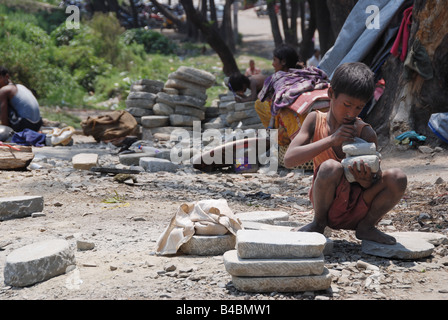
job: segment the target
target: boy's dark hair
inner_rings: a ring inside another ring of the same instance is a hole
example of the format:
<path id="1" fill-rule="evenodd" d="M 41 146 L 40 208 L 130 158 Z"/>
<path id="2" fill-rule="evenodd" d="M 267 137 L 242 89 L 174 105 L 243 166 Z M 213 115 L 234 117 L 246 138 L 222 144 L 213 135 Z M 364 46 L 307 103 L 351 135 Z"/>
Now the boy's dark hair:
<path id="1" fill-rule="evenodd" d="M 9 71 L 6 67 L 0 66 L 0 76 L 5 76 L 10 73 L 9 72 Z"/>
<path id="2" fill-rule="evenodd" d="M 246 76 L 240 73 L 233 73 L 229 78 L 228 85 L 229 83 L 229 88 L 234 92 L 236 92 L 244 90 L 244 86 L 246 86 L 246 88 L 250 88 L 250 79 Z"/>
<path id="3" fill-rule="evenodd" d="M 290 46 L 285 44 L 281 44 L 281 45 L 275 48 L 273 52 L 274 57 L 278 58 L 281 61 L 285 61 L 285 66 L 289 68 L 299 68 L 301 67 L 297 64 L 301 61 L 300 57 L 297 52 L 294 48 Z"/>
<path id="4" fill-rule="evenodd" d="M 330 84 L 335 94 L 335 98 L 340 94 L 346 94 L 350 96 L 366 102 L 370 100 L 374 92 L 375 87 L 374 74 L 366 64 L 359 62 L 354 62 L 350 63 L 345 63 L 339 66 L 335 71 L 332 77 Z"/>

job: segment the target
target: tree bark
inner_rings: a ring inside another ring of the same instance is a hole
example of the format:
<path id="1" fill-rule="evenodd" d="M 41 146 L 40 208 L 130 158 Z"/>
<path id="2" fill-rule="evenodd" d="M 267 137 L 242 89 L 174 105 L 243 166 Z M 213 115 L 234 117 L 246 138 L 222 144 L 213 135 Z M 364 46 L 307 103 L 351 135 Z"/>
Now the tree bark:
<path id="1" fill-rule="evenodd" d="M 448 10 L 446 10 L 445 3 L 435 0 L 415 0 L 412 16 L 413 20 L 408 43 L 408 55 L 415 42 L 419 41 L 426 51 L 433 70 L 433 78 L 426 79 L 416 72 L 407 70 L 406 66 L 397 58 L 391 55 L 381 69 L 386 83 L 385 91 L 375 108 L 366 119 L 376 130 L 384 146 L 388 143 L 393 143 L 395 136 L 406 131 L 414 130 L 418 133 L 427 136 L 427 143 L 436 144 L 441 143 L 427 126 L 431 113 L 448 112 Z"/>
<path id="2" fill-rule="evenodd" d="M 177 27 L 177 31 L 181 33 L 185 33 L 187 31 L 187 27 L 186 23 L 176 17 L 173 13 L 168 10 L 156 0 L 151 0 L 151 1 L 157 9 L 158 10 L 166 17 L 174 23 Z"/>
<path id="3" fill-rule="evenodd" d="M 267 3 L 267 9 L 270 22 L 271 26 L 271 28 L 274 40 L 275 48 L 283 43 L 283 39 L 280 31 L 279 24 L 276 12 L 275 11 L 275 0 L 268 0 Z"/>
<path id="4" fill-rule="evenodd" d="M 199 14 L 194 7 L 192 0 L 180 0 L 180 1 L 184 8 L 186 13 L 190 20 L 202 33 L 206 41 L 219 56 L 223 64 L 223 73 L 228 76 L 235 72 L 239 72 L 239 69 L 235 60 L 233 54 L 220 35 L 216 29 L 208 23 L 209 22 Z"/>

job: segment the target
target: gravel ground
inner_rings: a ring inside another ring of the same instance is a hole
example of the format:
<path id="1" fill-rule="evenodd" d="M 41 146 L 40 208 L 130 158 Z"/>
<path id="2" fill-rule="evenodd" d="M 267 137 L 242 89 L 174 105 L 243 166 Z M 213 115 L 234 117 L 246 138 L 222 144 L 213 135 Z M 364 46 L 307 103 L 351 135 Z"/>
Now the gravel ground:
<path id="1" fill-rule="evenodd" d="M 194 256 L 179 254 L 172 256 L 160 256 L 155 253 L 156 241 L 182 203 L 208 199 L 225 198 L 234 213 L 261 210 L 281 210 L 290 213 L 290 222 L 300 225 L 312 220 L 312 209 L 307 195 L 312 176 L 308 173 L 283 169 L 271 176 L 259 173 L 242 174 L 224 173 L 203 173 L 186 166 L 175 173 L 159 172 L 134 175 L 135 183 L 122 183 L 113 175 L 73 169 L 71 161 L 60 158 L 60 151 L 93 149 L 102 151 L 99 160 L 101 166 L 119 165 L 116 148 L 91 142 L 88 137 L 76 136 L 73 147 L 44 147 L 56 155 L 33 161 L 42 168 L 28 171 L 0 171 L 1 196 L 40 195 L 44 197 L 44 217 L 31 217 L 0 222 L 0 300 L 59 300 L 63 299 L 94 300 L 247 300 L 419 300 L 423 299 L 444 300 L 448 298 L 448 248 L 446 244 L 438 246 L 430 257 L 414 261 L 391 260 L 361 253 L 361 242 L 355 238 L 353 231 L 332 230 L 330 238 L 334 241 L 333 253 L 325 257 L 325 263 L 333 277 L 331 289 L 322 292 L 280 293 L 248 293 L 236 291 L 223 264 L 222 256 Z M 380 225 L 381 229 L 388 232 L 403 231 L 418 231 L 435 232 L 448 235 L 448 221 L 446 209 L 448 186 L 446 150 L 427 155 L 414 150 L 383 154 L 383 167 L 400 166 L 407 172 L 409 179 L 408 189 L 404 198 L 394 210 L 388 214 Z M 54 238 L 65 238 L 75 250 L 76 268 L 65 274 L 25 288 L 17 288 L 4 285 L 3 270 L 6 257 L 14 250 L 31 243 Z M 76 240 L 84 240 L 94 244 L 94 250 L 76 251 Z M 367 269 L 359 261 L 375 266 L 374 270 Z"/>

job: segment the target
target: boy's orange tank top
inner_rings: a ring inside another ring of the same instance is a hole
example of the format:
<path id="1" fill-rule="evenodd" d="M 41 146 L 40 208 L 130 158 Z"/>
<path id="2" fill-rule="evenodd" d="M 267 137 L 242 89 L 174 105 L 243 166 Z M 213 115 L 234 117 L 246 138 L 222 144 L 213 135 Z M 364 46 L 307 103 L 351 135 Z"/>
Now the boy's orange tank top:
<path id="1" fill-rule="evenodd" d="M 313 138 L 313 142 L 320 140 L 328 136 L 327 116 L 328 112 L 324 113 L 316 110 L 317 115 L 316 118 L 315 129 Z M 315 171 L 320 165 L 320 164 L 329 159 L 333 159 L 341 163 L 342 159 L 337 156 L 332 147 L 330 147 L 315 157 L 313 160 Z M 366 123 L 359 118 L 357 118 L 355 124 L 356 130 L 357 128 L 356 135 L 358 137 L 360 137 L 362 130 L 365 126 L 371 126 Z"/>

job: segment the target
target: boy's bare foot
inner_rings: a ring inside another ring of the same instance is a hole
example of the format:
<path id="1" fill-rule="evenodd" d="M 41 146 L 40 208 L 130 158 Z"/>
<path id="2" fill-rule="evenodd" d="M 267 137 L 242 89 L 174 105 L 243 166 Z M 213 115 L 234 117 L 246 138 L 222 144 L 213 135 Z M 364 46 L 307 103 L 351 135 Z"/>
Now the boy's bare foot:
<path id="1" fill-rule="evenodd" d="M 380 231 L 376 228 L 375 227 L 361 228 L 358 227 L 356 230 L 356 237 L 361 240 L 368 240 L 384 244 L 392 245 L 396 243 L 396 239 L 395 238 Z"/>
<path id="2" fill-rule="evenodd" d="M 308 232 L 317 232 L 323 234 L 325 229 L 325 226 L 322 228 L 314 222 L 312 222 L 302 227 L 298 227 L 291 230 L 293 231 Z"/>

